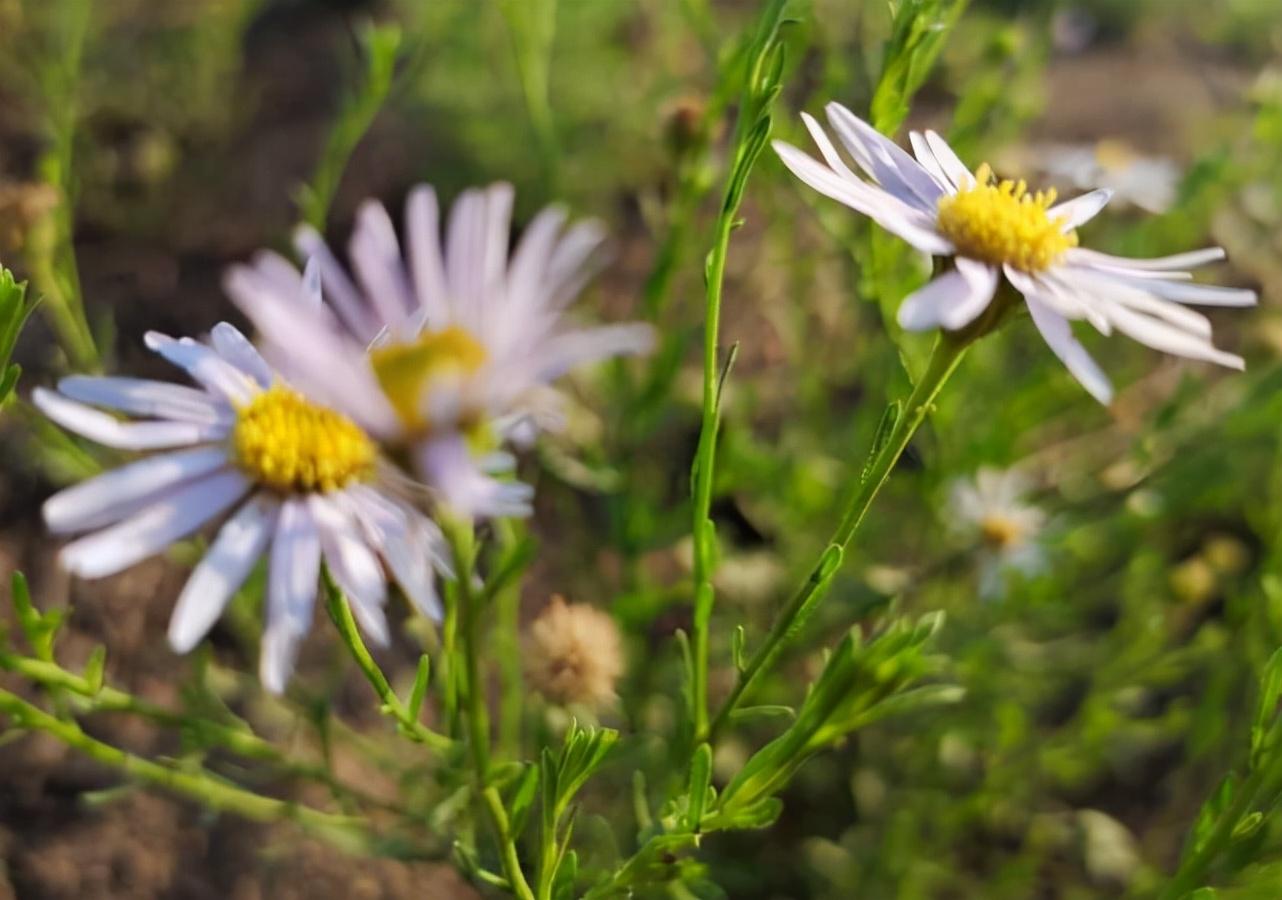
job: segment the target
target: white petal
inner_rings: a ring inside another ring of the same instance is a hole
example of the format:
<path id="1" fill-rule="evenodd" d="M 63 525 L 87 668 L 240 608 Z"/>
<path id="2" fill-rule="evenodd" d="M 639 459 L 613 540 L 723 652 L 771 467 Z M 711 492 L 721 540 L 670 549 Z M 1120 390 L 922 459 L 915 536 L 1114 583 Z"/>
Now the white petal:
<path id="1" fill-rule="evenodd" d="M 187 653 L 202 639 L 221 615 L 233 595 L 240 587 L 266 549 L 272 534 L 279 508 L 279 502 L 267 494 L 260 494 L 249 501 L 220 529 L 214 541 L 185 584 L 171 617 L 168 633 L 169 645 L 178 653 Z"/>
<path id="2" fill-rule="evenodd" d="M 503 482 L 486 475 L 477 468 L 463 439 L 456 434 L 424 442 L 415 449 L 418 470 L 424 481 L 441 495 L 445 503 L 458 514 L 468 517 L 525 517 L 531 513 L 530 502 L 533 492 L 529 486 L 519 482 Z"/>
<path id="3" fill-rule="evenodd" d="M 470 189 L 463 192 L 455 201 L 450 213 L 445 246 L 446 275 L 455 318 L 466 326 L 474 329 L 479 320 L 483 278 L 483 264 L 486 254 L 486 204 L 484 195 L 479 189 Z"/>
<path id="4" fill-rule="evenodd" d="M 406 206 L 406 240 L 417 302 L 428 323 L 435 329 L 443 328 L 451 322 L 450 304 L 441 247 L 439 206 L 433 188 L 422 184 L 409 193 Z"/>
<path id="5" fill-rule="evenodd" d="M 325 294 L 337 314 L 352 335 L 366 345 L 380 329 L 373 314 L 319 233 L 311 226 L 301 226 L 295 233 L 294 242 L 300 256 L 316 263 L 319 267 Z"/>
<path id="6" fill-rule="evenodd" d="M 305 501 L 291 498 L 282 505 L 272 540 L 268 572 L 267 619 L 260 650 L 260 678 L 268 692 L 282 694 L 294 667 L 299 644 L 310 627 L 317 593 L 321 551 L 319 536 Z"/>
<path id="7" fill-rule="evenodd" d="M 1046 212 L 1051 221 L 1062 218 L 1061 231 L 1066 233 L 1087 222 L 1100 212 L 1113 196 L 1113 191 L 1106 189 L 1098 189 L 1068 201 L 1055 205 Z"/>
<path id="8" fill-rule="evenodd" d="M 898 306 L 897 319 L 901 327 L 910 331 L 928 330 L 943 325 L 944 321 L 958 307 L 965 308 L 973 304 L 973 299 L 979 291 L 959 270 L 952 270 L 938 276 L 910 295 Z"/>
<path id="9" fill-rule="evenodd" d="M 1201 314 L 1160 297 L 1151 289 L 1160 283 L 1149 280 L 1133 281 L 1088 268 L 1061 266 L 1054 270 L 1054 280 L 1076 296 L 1090 299 L 1092 307 L 1112 323 L 1112 311 L 1120 305 L 1162 319 L 1181 329 L 1209 339 L 1212 332 L 1211 322 Z"/>
<path id="10" fill-rule="evenodd" d="M 185 370 L 191 378 L 208 390 L 234 404 L 246 403 L 258 392 L 252 378 L 220 357 L 213 349 L 188 338 L 176 339 L 151 330 L 144 337 L 146 345 L 168 361 Z"/>
<path id="11" fill-rule="evenodd" d="M 215 351 L 225 360 L 255 380 L 261 388 L 270 388 L 274 380 L 274 374 L 252 343 L 238 329 L 226 322 L 220 322 L 211 330 L 211 338 Z"/>
<path id="12" fill-rule="evenodd" d="M 1169 282 L 1153 279 L 1130 279 L 1130 283 L 1144 290 L 1170 301 L 1206 306 L 1242 308 L 1255 306 L 1258 302 L 1258 295 L 1253 290 L 1231 288 L 1202 284 Z"/>
<path id="13" fill-rule="evenodd" d="M 97 578 L 112 575 L 162 550 L 170 544 L 190 534 L 229 508 L 248 492 L 250 485 L 242 474 L 233 470 L 226 470 L 182 486 L 168 493 L 153 505 L 113 526 L 67 545 L 60 554 L 60 562 L 69 572 L 84 578 Z"/>
<path id="14" fill-rule="evenodd" d="M 956 266 L 969 287 L 969 293 L 962 301 L 944 310 L 941 319 L 942 327 L 951 330 L 957 330 L 969 324 L 988 307 L 993 297 L 998 281 L 998 269 L 994 266 L 975 260 L 959 256 L 954 258 Z"/>
<path id="15" fill-rule="evenodd" d="M 599 267 L 600 256 L 598 252 L 606 238 L 605 228 L 598 222 L 590 219 L 575 223 L 561 236 L 548 262 L 543 287 L 548 305 L 554 309 L 562 309 L 571 302 Z"/>
<path id="16" fill-rule="evenodd" d="M 1034 297 L 1025 295 L 1026 305 L 1035 324 L 1050 348 L 1088 392 L 1101 403 L 1107 405 L 1112 400 L 1112 388 L 1108 378 L 1073 335 L 1069 322 Z"/>
<path id="17" fill-rule="evenodd" d="M 48 528 L 55 533 L 85 531 L 111 524 L 129 515 L 153 498 L 176 485 L 205 475 L 229 464 L 226 450 L 221 447 L 204 447 L 145 458 L 110 471 L 59 492 L 45 502 L 43 512 Z"/>
<path id="18" fill-rule="evenodd" d="M 229 404 L 215 398 L 206 392 L 182 385 L 126 377 L 72 375 L 59 380 L 59 392 L 74 400 L 138 416 L 208 425 L 219 424 L 229 425 L 234 422 L 235 414 Z"/>
<path id="19" fill-rule="evenodd" d="M 1192 359 L 1207 361 L 1238 370 L 1244 369 L 1244 360 L 1239 356 L 1219 350 L 1212 345 L 1207 337 L 1194 334 L 1151 316 L 1141 314 L 1121 305 L 1109 307 L 1108 315 L 1119 331 L 1154 349 Z"/>
<path id="20" fill-rule="evenodd" d="M 1096 262 L 1128 268 L 1152 270 L 1177 270 L 1196 267 L 1225 259 L 1226 253 L 1221 247 L 1211 247 L 1163 257 L 1145 259 L 1139 258 L 1120 257 L 1085 248 L 1072 248 L 1066 251 L 1066 258 L 1072 261 Z"/>
<path id="21" fill-rule="evenodd" d="M 380 548 L 380 553 L 402 591 L 420 613 L 439 622 L 443 613 L 433 577 L 434 562 L 441 552 L 442 536 L 431 522 L 417 513 L 399 506 L 381 497 L 372 489 L 361 486 L 347 492 L 354 512 L 368 533 L 372 544 Z"/>
<path id="22" fill-rule="evenodd" d="M 860 180 L 859 176 L 848 167 L 818 121 L 808 114 L 803 112 L 801 116 L 805 126 L 818 147 L 825 162 L 831 168 L 840 176 L 852 180 Z"/>
<path id="23" fill-rule="evenodd" d="M 914 131 L 910 131 L 909 140 L 918 161 L 937 183 L 945 193 L 953 194 L 957 188 L 937 160 L 929 144 L 921 133 Z"/>
<path id="24" fill-rule="evenodd" d="M 148 422 L 121 422 L 108 414 L 81 404 L 44 389 L 36 388 L 32 395 L 32 401 L 47 417 L 64 428 L 103 445 L 119 449 L 140 450 L 172 448 L 204 443 L 221 439 L 227 432 L 227 426 L 170 421 Z"/>
<path id="25" fill-rule="evenodd" d="M 927 130 L 924 134 L 924 138 L 928 146 L 933 153 L 938 164 L 955 189 L 967 188 L 975 184 L 975 177 L 941 136 L 932 130 Z"/>
<path id="26" fill-rule="evenodd" d="M 954 252 L 953 244 L 936 232 L 934 223 L 923 214 L 909 207 L 888 193 L 861 181 L 844 179 L 801 151 L 781 141 L 775 141 L 772 145 L 781 160 L 798 178 L 816 190 L 871 218 L 880 225 L 908 242 L 921 251 L 935 255 L 948 255 Z"/>
<path id="27" fill-rule="evenodd" d="M 349 243 L 349 254 L 352 264 L 364 290 L 364 294 L 375 313 L 379 327 L 398 331 L 410 316 L 414 306 L 394 226 L 386 210 L 380 203 L 371 200 L 363 203 L 357 215 L 357 221 Z"/>
<path id="28" fill-rule="evenodd" d="M 336 582 L 342 589 L 361 628 L 372 641 L 385 647 L 391 640 L 383 609 L 386 599 L 386 583 L 380 563 L 340 506 L 327 496 L 313 495 L 309 499 L 309 507 L 320 537 L 323 557 Z"/>
<path id="29" fill-rule="evenodd" d="M 320 262 L 314 258 L 309 258 L 306 263 L 302 281 L 302 293 L 304 302 L 310 306 L 318 308 L 323 305 L 323 284 Z"/>
<path id="30" fill-rule="evenodd" d="M 831 102 L 824 107 L 828 117 L 846 147 L 854 153 L 854 148 L 862 145 L 864 154 L 871 163 L 870 174 L 885 188 L 904 202 L 932 215 L 945 192 L 925 168 L 895 143 L 838 103 Z M 856 156 L 856 161 L 863 165 L 865 161 Z"/>
<path id="31" fill-rule="evenodd" d="M 653 328 L 647 324 L 632 323 L 602 326 L 558 334 L 543 343 L 533 361 L 536 368 L 535 378 L 540 381 L 554 380 L 577 366 L 621 355 L 634 355 L 647 353 L 653 348 L 656 336 Z"/>

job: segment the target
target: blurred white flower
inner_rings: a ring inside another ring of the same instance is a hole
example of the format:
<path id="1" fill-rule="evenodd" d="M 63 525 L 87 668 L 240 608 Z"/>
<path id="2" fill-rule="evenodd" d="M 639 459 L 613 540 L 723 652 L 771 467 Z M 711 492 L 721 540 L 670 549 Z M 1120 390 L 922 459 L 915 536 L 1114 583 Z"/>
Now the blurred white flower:
<path id="1" fill-rule="evenodd" d="M 380 482 L 377 446 L 352 420 L 308 400 L 281 381 L 248 340 L 229 323 L 214 327 L 209 344 L 149 332 L 145 341 L 151 349 L 186 372 L 199 387 L 130 378 L 73 376 L 62 379 L 57 392 L 36 388 L 32 401 L 55 423 L 95 442 L 126 451 L 160 451 L 64 490 L 47 500 L 42 512 L 53 533 L 91 533 L 65 546 L 59 560 L 70 573 L 89 579 L 116 574 L 231 512 L 182 590 L 170 622 L 169 641 L 177 652 L 187 652 L 203 638 L 262 556 L 268 556 L 266 624 L 262 643 L 261 678 L 271 692 L 284 691 L 302 637 L 310 629 L 322 559 L 347 595 L 360 626 L 372 640 L 385 645 L 389 633 L 383 610 L 387 592 L 386 570 L 423 614 L 440 619 L 432 565 L 445 569 L 440 532 L 432 522 L 395 497 Z M 143 420 L 124 422 L 102 408 Z"/>
<path id="2" fill-rule="evenodd" d="M 1037 172 L 1051 181 L 1069 185 L 1080 190 L 1103 188 L 1111 191 L 1114 199 L 1154 214 L 1166 212 L 1174 202 L 1182 172 L 1179 166 L 1167 157 L 1143 155 L 1120 141 L 1104 140 L 1094 144 L 1045 144 L 1030 148 L 1029 157 Z"/>
<path id="3" fill-rule="evenodd" d="M 1033 575 L 1042 568 L 1046 559 L 1037 539 L 1046 522 L 1046 515 L 1041 509 L 1024 501 L 1030 485 L 1018 471 L 982 468 L 970 479 L 959 479 L 951 486 L 948 508 L 954 528 L 962 537 L 980 541 L 980 593 L 985 596 L 994 596 L 1001 593 L 1004 570 L 1014 569 L 1026 575 Z"/>
<path id="4" fill-rule="evenodd" d="M 521 515 L 529 512 L 530 487 L 494 476 L 510 471 L 515 461 L 499 449 L 505 441 L 524 443 L 557 419 L 557 397 L 548 385 L 577 365 L 650 348 L 653 330 L 639 323 L 575 329 L 566 325 L 564 312 L 590 275 L 604 233 L 596 223 L 584 222 L 565 228 L 566 211 L 553 207 L 535 216 L 509 259 L 509 235 L 513 190 L 509 184 L 465 191 L 454 205 L 442 244 L 440 211 L 433 189 L 422 185 L 410 193 L 405 213 L 405 259 L 390 216 L 380 204 L 370 201 L 361 208 L 349 246 L 354 282 L 313 228 L 302 228 L 295 238 L 298 251 L 315 263 L 316 278 L 306 277 L 279 255 L 263 252 L 248 266 L 236 266 L 228 275 L 228 292 L 263 334 L 268 355 L 300 387 L 351 416 L 380 439 L 408 446 L 416 472 L 454 511 L 471 516 Z"/>
<path id="5" fill-rule="evenodd" d="M 922 252 L 954 258 L 955 266 L 903 300 L 897 318 L 908 330 L 963 329 L 988 309 L 1002 277 L 1022 294 L 1033 321 L 1052 350 L 1093 397 L 1107 404 L 1113 395 L 1109 380 L 1072 334 L 1071 321 L 1086 320 L 1103 334 L 1119 331 L 1154 349 L 1241 369 L 1244 360 L 1212 346 L 1210 320 L 1182 304 L 1243 307 L 1256 304 L 1254 291 L 1193 284 L 1187 269 L 1224 258 L 1222 249 L 1211 248 L 1154 259 L 1124 258 L 1078 247 L 1075 229 L 1095 216 L 1111 198 L 1111 191 L 1100 189 L 1056 205 L 1054 192 L 1029 194 L 1023 182 L 995 181 L 986 164 L 973 174 L 940 136 L 931 131 L 909 134 L 916 159 L 838 103 L 826 106 L 829 122 L 866 179 L 849 167 L 816 120 L 802 116 L 825 161 L 821 163 L 787 143 L 773 143 L 783 162 L 809 186 L 869 217 Z"/>

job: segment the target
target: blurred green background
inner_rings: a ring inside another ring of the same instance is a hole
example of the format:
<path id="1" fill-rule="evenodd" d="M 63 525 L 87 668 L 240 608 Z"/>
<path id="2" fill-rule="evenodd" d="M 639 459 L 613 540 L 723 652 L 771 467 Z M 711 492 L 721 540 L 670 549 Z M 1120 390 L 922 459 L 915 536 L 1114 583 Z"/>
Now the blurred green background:
<path id="1" fill-rule="evenodd" d="M 964 158 L 1069 194 L 1106 184 L 1119 196 L 1080 236 L 1093 248 L 1152 256 L 1218 243 L 1231 255 L 1212 280 L 1261 290 L 1259 310 L 1213 315 L 1218 343 L 1248 357 L 1244 376 L 1164 358 L 1118 338 L 1086 340 L 1120 390 L 1111 408 L 1096 406 L 1049 353 L 1026 318 L 1011 323 L 971 352 L 875 507 L 832 594 L 761 700 L 793 702 L 835 634 L 893 611 L 947 610 L 940 646 L 967 698 L 951 709 L 878 724 L 803 770 L 774 829 L 707 842 L 708 875 L 732 898 L 1075 898 L 1147 896 L 1174 867 L 1191 822 L 1229 769 L 1245 766 L 1262 671 L 1282 639 L 1282 323 L 1275 301 L 1282 278 L 1282 12 L 1278 0 L 974 0 L 962 10 L 938 1 L 941 52 L 907 112 L 907 124 L 945 132 Z M 689 622 L 688 468 L 698 434 L 702 273 L 729 120 L 727 63 L 757 4 L 684 0 L 361 2 L 0 0 L 0 258 L 49 297 L 80 298 L 106 368 L 160 374 L 139 348 L 146 328 L 193 334 L 232 314 L 219 289 L 222 268 L 262 247 L 283 248 L 300 218 L 319 215 L 341 242 L 359 200 L 373 195 L 398 208 L 411 184 L 429 180 L 444 194 L 501 178 L 517 185 L 518 224 L 551 200 L 609 223 L 614 254 L 579 310 L 591 319 L 651 318 L 664 328 L 664 351 L 646 367 L 608 367 L 578 380 L 568 426 L 522 463 L 538 488 L 538 559 L 523 599 L 528 614 L 554 592 L 608 606 L 626 631 L 630 665 L 618 709 L 602 719 L 629 734 L 663 733 L 674 719 L 681 672 L 671 635 Z M 928 344 L 895 328 L 893 308 L 927 274 L 908 254 L 841 207 L 806 190 L 768 152 L 753 175 L 729 259 L 722 336 L 740 347 L 728 389 L 713 511 L 722 545 L 711 690 L 728 691 L 733 627 L 758 638 L 831 529 L 845 472 L 863 458 L 888 398 L 902 395 Z M 343 860 L 280 832 L 213 821 L 177 800 L 103 793 L 109 778 L 36 739 L 0 747 L 0 897 L 465 896 L 470 889 L 437 865 Z M 44 603 L 73 602 L 72 646 L 109 645 L 112 678 L 144 696 L 168 697 L 188 667 L 165 649 L 162 635 L 181 567 L 162 562 L 100 585 L 69 585 L 54 571 L 37 504 L 78 465 L 19 413 L 1 425 L 0 562 L 27 572 Z M 864 115 L 876 98 L 892 16 L 881 0 L 796 2 L 775 134 L 806 147 L 798 114 L 835 99 Z M 587 865 L 605 870 L 626 848 L 629 769 L 642 768 L 660 785 L 668 758 L 660 740 L 629 740 L 579 825 Z M 1027 566 L 1004 565 L 1012 548 L 957 506 L 956 487 L 985 467 L 1017 471 L 1045 523 L 1018 538 Z M 1241 842 L 1220 897 L 1282 898 L 1282 835 L 1271 821 Z M 56 313 L 34 319 L 18 349 L 26 387 L 83 366 Z M 305 664 L 357 731 L 372 724 L 322 636 Z M 376 27 L 400 26 L 394 74 L 385 98 L 368 93 Z M 772 732 L 762 722 L 719 749 L 723 773 Z M 115 741 L 165 753 L 165 736 L 104 726 Z M 218 661 L 246 670 L 238 640 L 214 638 Z M 388 653 L 387 667 L 411 674 L 417 653 L 407 644 Z"/>

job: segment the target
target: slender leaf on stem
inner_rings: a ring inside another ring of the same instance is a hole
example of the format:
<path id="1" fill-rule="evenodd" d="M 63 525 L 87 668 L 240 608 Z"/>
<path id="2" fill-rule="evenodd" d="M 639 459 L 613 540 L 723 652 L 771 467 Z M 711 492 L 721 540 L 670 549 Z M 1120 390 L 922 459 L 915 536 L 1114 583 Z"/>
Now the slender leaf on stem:
<path id="1" fill-rule="evenodd" d="M 297 199 L 302 221 L 321 231 L 325 226 L 334 197 L 350 157 L 371 126 L 386 100 L 392 87 L 401 40 L 401 29 L 393 24 L 370 24 L 365 25 L 359 32 L 360 43 L 365 59 L 365 72 L 358 86 L 342 100 L 337 116 L 310 181 L 298 189 Z"/>

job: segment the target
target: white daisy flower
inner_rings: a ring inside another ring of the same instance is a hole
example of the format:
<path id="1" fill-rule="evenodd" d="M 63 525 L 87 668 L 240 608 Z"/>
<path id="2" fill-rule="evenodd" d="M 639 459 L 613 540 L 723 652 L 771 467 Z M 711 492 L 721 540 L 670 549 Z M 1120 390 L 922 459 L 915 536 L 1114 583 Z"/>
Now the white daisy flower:
<path id="1" fill-rule="evenodd" d="M 433 189 L 422 185 L 409 194 L 405 216 L 405 257 L 389 214 L 373 200 L 361 207 L 348 250 L 356 279 L 350 277 L 315 230 L 303 227 L 295 237 L 298 251 L 314 263 L 314 281 L 276 253 L 260 253 L 251 265 L 234 267 L 227 278 L 227 291 L 265 337 L 266 352 L 303 389 L 356 419 L 374 435 L 407 448 L 416 472 L 454 511 L 471 516 L 527 515 L 532 491 L 529 486 L 495 476 L 514 467 L 512 456 L 497 451 L 505 441 L 526 442 L 541 428 L 557 422 L 556 396 L 549 383 L 580 364 L 649 349 L 653 331 L 641 323 L 572 329 L 564 322 L 564 312 L 593 271 L 592 262 L 604 237 L 599 225 L 588 221 L 565 228 L 566 212 L 554 206 L 534 217 L 509 259 L 509 236 L 513 189 L 507 183 L 464 192 L 454 205 L 442 243 L 441 215 Z"/>
<path id="2" fill-rule="evenodd" d="M 36 388 L 32 400 L 54 423 L 108 447 L 131 451 L 160 451 L 64 490 L 47 500 L 42 512 L 53 533 L 90 533 L 64 546 L 59 559 L 67 571 L 84 578 L 109 577 L 162 550 L 225 514 L 230 514 L 180 594 L 169 627 L 169 642 L 178 653 L 189 651 L 203 638 L 261 557 L 268 556 L 266 624 L 262 643 L 261 678 L 269 691 L 283 692 L 301 640 L 310 627 L 322 560 L 347 595 L 361 627 L 374 642 L 386 644 L 389 632 L 383 611 L 388 573 L 422 614 L 441 618 L 432 569 L 445 567 L 440 532 L 432 522 L 389 493 L 380 481 L 377 446 L 357 424 L 340 414 L 311 402 L 278 377 L 246 338 L 235 327 L 223 322 L 213 328 L 210 344 L 148 332 L 146 346 L 185 371 L 199 387 L 123 377 L 71 376 L 60 380 L 57 392 Z M 104 408 L 142 421 L 123 421 Z"/>
<path id="3" fill-rule="evenodd" d="M 1225 258 L 1222 248 L 1210 248 L 1154 259 L 1124 258 L 1078 247 L 1075 229 L 1098 214 L 1112 194 L 1102 188 L 1057 205 L 1054 192 L 1029 194 L 1023 182 L 995 181 L 987 165 L 972 174 L 940 136 L 931 131 L 909 134 L 915 158 L 837 103 L 826 106 L 829 123 L 865 178 L 849 167 L 819 124 L 807 114 L 802 117 L 824 160 L 823 164 L 788 144 L 776 141 L 773 145 L 787 167 L 809 186 L 866 215 L 925 254 L 954 257 L 955 267 L 903 300 L 897 317 L 908 330 L 963 329 L 988 308 L 1003 276 L 1022 295 L 1034 322 L 1051 349 L 1094 397 L 1106 404 L 1113 394 L 1109 380 L 1072 334 L 1070 321 L 1086 320 L 1103 334 L 1119 331 L 1154 349 L 1241 369 L 1242 358 L 1213 347 L 1209 319 L 1181 304 L 1240 307 L 1255 305 L 1254 291 L 1194 284 L 1187 269 Z"/>
<path id="4" fill-rule="evenodd" d="M 972 479 L 959 479 L 952 484 L 947 507 L 954 530 L 969 539 L 978 538 L 981 543 L 980 590 L 984 596 L 993 596 L 1000 592 L 1003 571 L 1013 568 L 1027 575 L 1033 574 L 1044 565 L 1044 555 L 1037 539 L 1046 522 L 1046 515 L 1043 510 L 1024 501 L 1030 487 L 1023 475 L 1016 471 L 981 468 Z"/>

